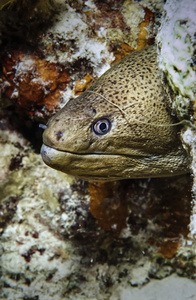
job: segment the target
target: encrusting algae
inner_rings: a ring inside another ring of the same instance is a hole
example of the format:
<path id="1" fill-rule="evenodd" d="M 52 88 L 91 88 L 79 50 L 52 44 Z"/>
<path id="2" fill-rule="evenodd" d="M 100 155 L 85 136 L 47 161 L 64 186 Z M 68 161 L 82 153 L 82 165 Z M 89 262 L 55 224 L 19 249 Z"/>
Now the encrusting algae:
<path id="1" fill-rule="evenodd" d="M 113 182 L 84 182 L 45 166 L 33 147 L 28 152 L 19 145 L 20 138 L 9 142 L 13 132 L 13 128 L 6 131 L 6 138 L 0 141 L 4 148 L 8 147 L 13 150 L 10 156 L 4 151 L 8 166 L 6 172 L 1 171 L 5 177 L 1 185 L 3 199 L 0 204 L 1 245 L 0 250 L 1 267 L 0 296 L 9 299 L 43 298 L 52 299 L 107 299 L 115 297 L 123 298 L 126 292 L 128 297 L 137 290 L 142 293 L 146 289 L 136 289 L 154 279 L 161 279 L 173 273 L 192 278 L 195 278 L 195 253 L 194 242 L 188 238 L 191 206 L 190 178 L 188 174 L 171 178 L 135 179 L 117 181 L 110 177 L 102 177 Z M 113 149 L 118 151 L 117 157 L 126 156 L 123 163 L 119 162 L 117 168 L 112 170 L 116 175 L 121 164 L 123 169 L 127 163 L 126 149 L 122 147 L 122 141 L 126 142 L 122 122 L 126 128 L 127 137 L 130 129 L 136 146 L 132 151 L 140 151 L 144 155 L 134 155 L 134 159 L 142 159 L 146 153 L 151 153 L 145 166 L 157 175 L 157 169 L 150 162 L 153 157 L 151 150 L 162 144 L 162 152 L 159 157 L 165 154 L 169 170 L 167 151 L 177 147 L 175 163 L 181 152 L 181 158 L 189 164 L 188 159 L 179 139 L 181 127 L 175 124 L 179 122 L 171 113 L 168 90 L 163 89 L 164 106 L 157 112 L 163 111 L 161 115 L 147 114 L 149 106 L 147 102 L 136 101 L 136 90 L 130 106 L 125 108 L 120 100 L 126 96 L 128 88 L 124 89 L 122 71 L 118 76 L 120 84 L 114 83 L 104 93 L 99 90 L 99 84 L 105 87 L 101 79 L 89 90 L 90 85 L 111 65 L 143 46 L 148 46 L 154 43 L 151 34 L 159 25 L 163 2 L 157 5 L 158 1 L 111 1 L 58 1 L 62 9 L 52 19 L 54 23 L 40 39 L 38 50 L 26 47 L 26 34 L 15 51 L 20 48 L 24 59 L 12 64 L 10 78 L 6 77 L 8 64 L 14 56 L 2 61 L 5 65 L 3 82 L 5 94 L 13 106 L 5 107 L 3 116 L 7 118 L 7 110 L 13 125 L 19 114 L 22 127 L 27 130 L 29 119 L 36 123 L 30 134 L 31 145 L 36 146 L 31 137 L 36 135 L 34 128 L 38 126 L 37 117 L 43 123 L 72 97 L 85 93 L 75 100 L 70 101 L 66 109 L 85 103 L 84 107 L 75 120 L 70 120 L 69 133 L 73 136 L 75 132 L 72 121 L 79 125 L 86 120 L 90 137 L 83 135 L 84 146 L 92 142 L 104 151 Z M 34 68 L 29 68 L 27 81 L 25 75 L 28 68 L 22 69 L 18 78 L 20 62 L 27 62 L 27 58 L 34 58 L 37 54 L 36 58 L 44 73 L 49 66 L 53 66 L 50 80 L 45 81 L 39 72 L 30 72 Z M 148 65 L 138 66 L 141 74 L 135 77 L 137 84 L 146 79 L 148 88 L 152 86 L 144 71 Z M 58 84 L 54 101 L 51 101 L 47 87 L 48 81 Z M 144 138 L 139 148 L 139 139 L 147 134 L 148 129 L 151 136 L 156 137 L 152 143 L 152 148 Z M 144 95 L 154 99 L 151 111 L 155 112 L 158 104 L 155 100 L 144 87 L 140 89 Z M 34 97 L 29 99 L 30 91 L 28 78 L 36 82 Z M 95 119 L 92 125 L 88 125 L 91 117 L 88 113 L 88 103 L 85 97 L 96 111 L 91 111 Z M 55 136 L 55 143 L 61 143 L 64 134 L 62 126 Z M 62 72 L 63 83 L 55 71 L 56 65 Z M 44 97 L 37 97 L 39 90 L 46 88 Z M 25 98 L 21 91 L 17 92 L 18 85 L 26 89 Z M 5 125 L 1 119 L 0 130 L 4 131 L 10 125 Z M 7 47 L 4 52 L 9 55 L 15 47 Z M 78 163 L 88 149 L 87 146 L 78 158 Z M 109 138 L 113 131 L 117 129 L 115 139 Z M 102 121 L 101 114 L 104 110 L 108 113 Z M 80 139 L 76 139 L 74 146 L 79 148 Z M 161 85 L 159 79 L 155 85 L 161 91 Z M 26 30 L 31 40 L 34 32 Z M 133 17 L 139 12 L 138 23 Z M 99 136 L 94 133 L 103 131 L 105 134 Z M 8 1 L 16 5 L 22 1 Z M 156 48 L 150 47 L 141 51 L 148 51 Z M 89 163 L 84 173 L 93 165 Z M 97 160 L 97 170 L 100 166 L 100 160 Z M 142 172 L 136 164 L 140 177 Z M 122 35 L 115 38 L 115 32 Z M 119 141 L 119 148 L 113 144 Z M 25 115 L 20 115 L 20 107 Z M 163 115 L 167 118 L 163 125 Z M 171 144 L 166 142 L 171 136 Z M 93 173 L 90 180 L 97 177 Z M 19 127 L 13 126 L 17 133 Z M 141 112 L 137 116 L 138 106 Z M 100 159 L 101 153 L 95 153 Z M 4 164 L 4 155 L 0 162 Z M 190 170 L 187 166 L 183 172 Z M 128 174 L 122 173 L 124 179 Z M 134 15 L 130 19 L 130 11 Z M 140 56 L 138 52 L 133 57 Z M 137 129 L 141 129 L 139 136 Z M 117 90 L 119 94 L 114 95 Z M 123 154 L 119 155 L 121 149 Z"/>

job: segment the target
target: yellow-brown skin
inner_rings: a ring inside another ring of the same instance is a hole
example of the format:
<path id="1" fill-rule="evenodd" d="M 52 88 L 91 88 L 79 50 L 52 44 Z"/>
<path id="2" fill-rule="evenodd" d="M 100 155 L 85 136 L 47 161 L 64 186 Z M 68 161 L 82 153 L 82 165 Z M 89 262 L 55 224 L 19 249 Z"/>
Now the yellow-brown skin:
<path id="1" fill-rule="evenodd" d="M 160 124 L 169 125 L 175 123 L 176 119 L 171 114 L 170 99 L 162 81 L 158 66 L 156 48 L 148 47 L 140 51 L 131 54 L 106 72 L 84 93 L 76 99 L 68 102 L 49 122 L 43 136 L 42 156 L 45 163 L 54 168 L 69 174 L 88 180 L 94 180 L 109 181 L 130 178 L 138 178 L 172 176 L 187 173 L 189 169 L 189 161 L 179 139 L 179 126 L 155 126 Z M 107 118 L 111 124 L 110 130 L 105 135 L 97 135 L 93 129 L 95 123 L 101 118 Z"/>

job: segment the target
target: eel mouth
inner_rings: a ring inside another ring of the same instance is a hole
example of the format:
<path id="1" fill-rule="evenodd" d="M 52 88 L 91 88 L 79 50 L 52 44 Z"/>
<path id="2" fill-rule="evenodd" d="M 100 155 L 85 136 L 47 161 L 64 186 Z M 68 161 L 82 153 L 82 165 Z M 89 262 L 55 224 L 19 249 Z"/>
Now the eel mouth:
<path id="1" fill-rule="evenodd" d="M 83 153 L 79 154 L 61 150 L 58 150 L 43 144 L 41 148 L 41 155 L 44 162 L 49 166 L 53 168 L 68 174 L 87 180 L 95 180 L 100 181 L 107 180 L 107 181 L 124 179 L 119 173 L 119 159 L 122 155 L 95 153 Z"/>
<path id="2" fill-rule="evenodd" d="M 105 156 L 109 158 L 110 157 L 115 157 L 113 156 L 119 157 L 123 155 L 118 154 L 104 153 L 104 154 L 100 152 L 98 153 L 80 153 L 68 152 L 70 151 L 56 149 L 47 145 L 43 144 L 41 148 L 41 154 L 43 161 L 47 164 L 51 163 L 51 165 L 53 161 L 57 161 L 60 159 L 66 158 L 66 156 L 78 158 L 87 157 L 87 158 L 94 157 L 101 157 Z M 60 162 L 63 163 L 63 161 Z"/>
<path id="3" fill-rule="evenodd" d="M 176 153 L 170 153 L 166 155 L 136 156 L 120 154 L 104 153 L 73 153 L 62 150 L 58 150 L 43 144 L 41 151 L 42 159 L 48 166 L 81 179 L 91 181 L 112 181 L 126 179 L 130 179 L 154 177 L 165 177 L 184 174 L 189 172 L 188 162 L 184 154 L 176 161 Z"/>

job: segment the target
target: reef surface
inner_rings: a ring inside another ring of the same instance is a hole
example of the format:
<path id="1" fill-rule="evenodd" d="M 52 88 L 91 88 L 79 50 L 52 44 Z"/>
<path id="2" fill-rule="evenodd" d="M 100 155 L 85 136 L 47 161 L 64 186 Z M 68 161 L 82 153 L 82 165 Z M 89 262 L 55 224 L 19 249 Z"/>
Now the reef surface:
<path id="1" fill-rule="evenodd" d="M 195 227 L 195 210 L 192 201 L 193 179 L 190 175 L 161 179 L 147 179 L 98 184 L 85 182 L 49 168 L 42 161 L 39 152 L 42 141 L 42 129 L 38 128 L 39 123 L 45 124 L 49 118 L 71 98 L 75 98 L 92 84 L 91 83 L 113 64 L 128 54 L 154 42 L 156 35 L 160 51 L 160 63 L 166 75 L 174 67 L 166 64 L 167 56 L 164 46 L 172 47 L 172 43 L 167 42 L 168 35 L 166 30 L 175 24 L 177 30 L 185 30 L 188 35 L 181 34 L 184 49 L 195 45 L 189 25 L 193 19 L 181 21 L 186 18 L 180 14 L 180 22 L 174 22 L 171 1 L 164 7 L 163 1 L 91 1 L 46 1 L 40 0 L 35 3 L 26 2 L 25 11 L 23 1 L 5 1 L 0 11 L 1 66 L 0 145 L 1 152 L 0 161 L 0 290 L 0 299 L 38 299 L 43 300 L 80 299 L 144 299 L 149 300 L 157 297 L 161 300 L 170 298 L 183 300 L 187 297 L 195 298 L 196 258 Z M 177 88 L 176 100 L 185 98 L 187 104 L 184 108 L 186 119 L 190 104 L 188 91 L 185 95 Z M 177 87 L 178 83 L 169 77 L 168 81 Z M 190 142 L 194 141 L 194 130 L 191 131 Z M 189 68 L 196 68 L 188 61 Z M 194 52 L 189 52 L 191 60 Z M 188 127 L 185 137 L 190 131 Z"/>

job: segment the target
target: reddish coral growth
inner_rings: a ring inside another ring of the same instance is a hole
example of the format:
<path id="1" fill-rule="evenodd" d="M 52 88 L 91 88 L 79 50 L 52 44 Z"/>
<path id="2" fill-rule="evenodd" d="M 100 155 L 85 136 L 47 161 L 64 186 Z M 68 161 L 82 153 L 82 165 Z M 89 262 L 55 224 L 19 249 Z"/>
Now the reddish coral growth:
<path id="1" fill-rule="evenodd" d="M 163 242 L 158 251 L 158 253 L 159 253 L 166 257 L 167 258 L 172 258 L 176 253 L 178 249 L 179 245 L 179 238 L 175 240 L 170 240 Z"/>
<path id="2" fill-rule="evenodd" d="M 89 189 L 91 197 L 90 208 L 92 215 L 96 217 L 99 225 L 101 228 L 107 231 L 111 230 L 118 235 L 124 227 L 125 229 L 127 225 L 126 223 L 126 219 L 128 215 L 128 207 L 126 201 L 123 201 L 122 193 L 118 191 L 119 185 L 120 187 L 120 182 L 103 182 L 101 183 L 89 183 Z"/>
<path id="3" fill-rule="evenodd" d="M 74 91 L 75 95 L 79 95 L 83 93 L 85 90 L 89 88 L 93 81 L 93 77 L 89 74 L 87 75 L 81 80 L 77 80 L 75 84 Z"/>
<path id="4" fill-rule="evenodd" d="M 191 193 L 190 191 L 191 183 L 188 176 L 180 176 L 176 178 L 172 178 L 145 180 L 131 180 L 115 182 L 89 183 L 89 189 L 91 198 L 90 207 L 91 212 L 97 220 L 100 227 L 105 230 L 112 230 L 117 236 L 123 228 L 129 229 L 132 236 L 143 235 L 143 240 L 150 246 L 154 246 L 158 252 L 168 258 L 172 258 L 176 253 L 183 237 L 186 238 L 189 232 L 188 225 L 190 220 L 191 206 Z"/>
<path id="5" fill-rule="evenodd" d="M 115 57 L 115 59 L 112 64 L 114 64 L 118 62 L 131 53 L 140 50 L 148 45 L 152 44 L 153 43 L 153 39 L 149 37 L 148 28 L 153 25 L 154 19 L 154 14 L 148 8 L 144 8 L 145 13 L 144 22 L 143 20 L 140 24 L 140 32 L 138 35 L 138 44 L 137 49 L 132 48 L 132 47 L 127 44 L 121 44 L 121 46 L 115 51 L 113 53 Z"/>
<path id="6" fill-rule="evenodd" d="M 159 230 L 159 235 L 152 241 L 148 241 L 152 244 L 158 246 L 158 252 L 168 258 L 172 258 L 176 253 L 178 249 L 182 237 L 186 238 L 189 232 L 188 225 L 190 221 L 191 205 L 191 183 L 189 180 L 188 176 L 181 177 L 169 179 L 170 178 L 160 179 L 153 179 L 154 185 L 154 191 L 156 187 L 156 194 L 158 194 L 151 199 L 156 199 L 157 195 L 160 198 L 159 201 L 150 201 L 146 210 L 146 214 L 151 222 L 154 218 L 154 223 Z"/>
<path id="7" fill-rule="evenodd" d="M 49 62 L 43 59 L 41 59 L 35 54 L 28 55 L 20 51 L 13 51 L 2 58 L 3 72 L 3 85 L 2 92 L 8 97 L 13 100 L 30 115 L 34 115 L 36 111 L 43 111 L 43 107 L 47 112 L 52 112 L 56 106 L 58 106 L 60 98 L 60 92 L 65 89 L 66 85 L 71 81 L 70 77 L 67 71 L 61 65 Z"/>
<path id="8" fill-rule="evenodd" d="M 125 57 L 131 53 L 135 52 L 135 49 L 128 45 L 129 44 L 124 43 L 122 44 L 121 45 L 121 46 L 117 48 L 118 49 L 113 52 L 113 53 L 115 57 L 115 60 L 111 63 L 113 64 L 117 63 Z"/>
<path id="9" fill-rule="evenodd" d="M 152 42 L 150 37 L 148 35 L 148 28 L 153 25 L 154 20 L 154 16 L 153 12 L 151 12 L 148 8 L 144 8 L 145 14 L 144 20 L 140 25 L 140 33 L 138 35 L 138 45 L 137 50 L 139 50 L 145 47 Z"/>
<path id="10" fill-rule="evenodd" d="M 95 2 L 97 9 L 93 11 L 94 10 L 89 10 L 85 13 L 89 19 L 89 23 L 94 24 L 94 29 L 98 31 L 101 27 L 108 28 L 119 28 L 123 30 L 125 30 L 126 26 L 126 23 L 123 15 L 120 8 L 121 8 L 121 1 L 112 0 L 107 2 L 103 1 L 95 1 Z"/>

